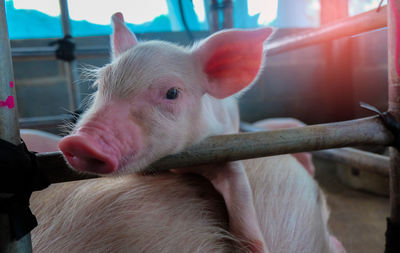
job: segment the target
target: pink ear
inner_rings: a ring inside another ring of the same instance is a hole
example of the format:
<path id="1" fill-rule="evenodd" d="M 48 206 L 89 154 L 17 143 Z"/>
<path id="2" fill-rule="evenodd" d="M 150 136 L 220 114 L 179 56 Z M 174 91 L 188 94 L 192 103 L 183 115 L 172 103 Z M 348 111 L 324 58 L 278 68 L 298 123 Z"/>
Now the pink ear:
<path id="1" fill-rule="evenodd" d="M 127 50 L 133 47 L 137 44 L 137 40 L 135 36 L 128 28 L 125 24 L 124 19 L 122 13 L 117 13 L 113 14 L 112 19 L 114 31 L 112 38 L 112 44 L 111 44 L 113 51 L 113 56 L 116 57 Z"/>
<path id="2" fill-rule="evenodd" d="M 258 74 L 262 62 L 263 54 L 263 43 L 267 37 L 274 31 L 270 28 L 263 28 L 255 30 L 232 30 L 222 31 L 213 35 L 204 41 L 194 53 L 200 60 L 204 71 L 208 78 L 208 82 L 205 88 L 206 92 L 215 97 L 220 98 L 224 98 L 236 93 L 252 83 Z"/>

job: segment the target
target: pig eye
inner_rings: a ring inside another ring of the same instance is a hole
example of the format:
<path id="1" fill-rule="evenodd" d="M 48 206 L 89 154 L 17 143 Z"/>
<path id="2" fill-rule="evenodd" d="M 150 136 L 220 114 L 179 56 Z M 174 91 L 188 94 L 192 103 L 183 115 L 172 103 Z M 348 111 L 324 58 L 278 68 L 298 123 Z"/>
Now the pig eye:
<path id="1" fill-rule="evenodd" d="M 177 99 L 179 95 L 179 91 L 178 88 L 177 88 L 173 87 L 175 88 L 170 88 L 167 92 L 165 98 L 171 100 Z"/>

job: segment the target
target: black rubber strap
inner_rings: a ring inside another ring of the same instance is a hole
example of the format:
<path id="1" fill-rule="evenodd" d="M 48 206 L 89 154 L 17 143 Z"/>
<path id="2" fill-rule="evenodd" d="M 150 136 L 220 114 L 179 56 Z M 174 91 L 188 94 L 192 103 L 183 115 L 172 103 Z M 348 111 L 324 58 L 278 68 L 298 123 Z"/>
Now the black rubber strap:
<path id="1" fill-rule="evenodd" d="M 374 112 L 379 115 L 383 122 L 386 128 L 393 134 L 395 139 L 393 144 L 392 146 L 400 150 L 400 124 L 395 118 L 395 117 L 388 112 L 381 112 L 375 107 L 366 103 L 362 102 L 361 101 L 360 106 L 363 108 L 371 111 Z"/>
<path id="2" fill-rule="evenodd" d="M 75 49 L 76 47 L 71 35 L 65 35 L 63 38 L 49 43 L 49 45 L 57 45 L 57 50 L 56 48 L 55 54 L 56 58 L 65 61 L 70 62 L 74 60 L 75 58 Z"/>
<path id="3" fill-rule="evenodd" d="M 396 223 L 391 221 L 390 218 L 387 218 L 387 229 L 385 235 L 386 240 L 385 249 L 384 253 L 399 253 L 400 251 L 400 223 Z"/>

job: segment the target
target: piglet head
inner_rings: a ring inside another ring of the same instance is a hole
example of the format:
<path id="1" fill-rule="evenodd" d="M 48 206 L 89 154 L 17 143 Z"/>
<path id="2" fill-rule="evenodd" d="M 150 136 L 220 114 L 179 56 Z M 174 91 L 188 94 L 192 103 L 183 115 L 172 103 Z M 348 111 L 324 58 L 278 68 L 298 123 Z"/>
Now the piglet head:
<path id="1" fill-rule="evenodd" d="M 90 107 L 82 116 L 70 134 L 62 139 L 59 146 L 70 166 L 77 170 L 97 174 L 121 174 L 140 171 L 156 160 L 166 155 L 178 152 L 212 134 L 217 134 L 215 126 L 218 116 L 210 117 L 219 101 L 236 93 L 252 83 L 259 71 L 262 60 L 264 41 L 273 30 L 267 28 L 250 31 L 230 30 L 214 34 L 193 48 L 183 48 L 167 42 L 153 41 L 138 43 L 134 34 L 130 32 L 124 22 L 122 14 L 118 13 L 112 16 L 114 32 L 111 38 L 112 62 L 98 70 L 95 84 L 98 88 Z"/>

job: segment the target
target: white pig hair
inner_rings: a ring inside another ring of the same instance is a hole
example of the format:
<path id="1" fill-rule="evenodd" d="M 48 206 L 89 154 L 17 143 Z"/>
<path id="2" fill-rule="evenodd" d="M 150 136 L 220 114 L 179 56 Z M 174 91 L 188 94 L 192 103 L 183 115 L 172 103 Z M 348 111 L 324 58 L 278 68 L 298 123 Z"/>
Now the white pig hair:
<path id="1" fill-rule="evenodd" d="M 139 91 L 149 87 L 152 84 L 160 77 L 165 76 L 175 76 L 183 79 L 183 75 L 191 74 L 195 72 L 195 67 L 190 56 L 190 49 L 167 42 L 159 41 L 149 41 L 147 42 L 142 42 L 118 56 L 112 63 L 107 65 L 99 70 L 99 79 L 97 82 L 102 93 L 102 95 L 107 97 L 114 96 L 123 98 L 135 94 Z M 182 73 L 182 70 L 188 71 L 189 67 L 189 73 Z"/>
<path id="2" fill-rule="evenodd" d="M 239 240 L 229 233 L 226 209 L 223 201 L 207 180 L 195 175 L 177 175 L 169 173 L 163 173 L 155 176 L 132 175 L 118 178 L 105 178 L 86 181 L 57 184 L 41 192 L 34 193 L 31 202 L 32 210 L 38 218 L 39 224 L 32 234 L 34 252 L 107 252 L 219 252 L 248 252 L 236 244 Z M 332 253 L 336 252 L 330 241 L 326 222 L 328 213 L 323 195 L 315 181 L 293 157 L 286 155 L 244 161 L 254 196 L 254 201 L 258 218 L 263 235 L 271 253 Z"/>

